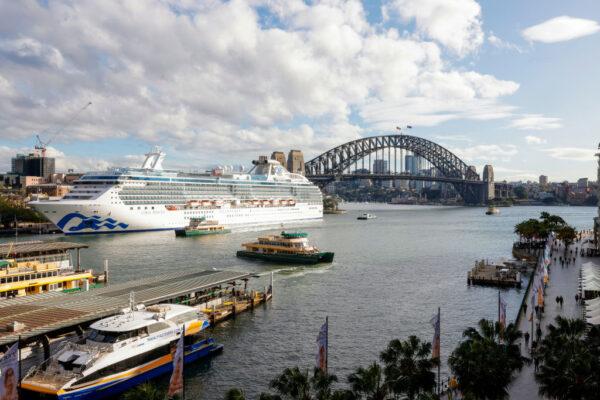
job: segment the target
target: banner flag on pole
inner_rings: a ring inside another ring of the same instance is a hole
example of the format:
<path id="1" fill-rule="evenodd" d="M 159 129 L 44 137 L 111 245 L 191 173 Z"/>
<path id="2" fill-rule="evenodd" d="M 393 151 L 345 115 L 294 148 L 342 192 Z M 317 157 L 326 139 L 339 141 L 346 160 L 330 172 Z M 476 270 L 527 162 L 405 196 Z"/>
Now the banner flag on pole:
<path id="1" fill-rule="evenodd" d="M 327 372 L 328 344 L 328 316 L 325 322 L 321 327 L 317 339 L 318 350 L 316 360 L 316 364 L 319 369 L 324 372 Z"/>
<path id="2" fill-rule="evenodd" d="M 20 378 L 19 373 L 19 356 L 18 343 L 14 343 L 0 359 L 0 399 L 5 400 L 18 400 L 18 387 Z"/>
<path id="3" fill-rule="evenodd" d="M 538 306 L 543 306 L 544 302 L 543 296 L 542 289 L 543 288 L 539 287 L 538 288 L 537 298 Z"/>
<path id="4" fill-rule="evenodd" d="M 185 327 L 182 327 L 180 338 L 171 349 L 171 353 L 173 360 L 173 371 L 170 380 L 168 392 L 168 398 L 172 398 L 176 396 L 183 399 L 184 381 L 183 371 L 184 363 L 184 345 Z"/>
<path id="5" fill-rule="evenodd" d="M 430 322 L 434 328 L 434 332 L 432 344 L 432 358 L 440 358 L 440 314 L 439 312 L 431 318 Z"/>

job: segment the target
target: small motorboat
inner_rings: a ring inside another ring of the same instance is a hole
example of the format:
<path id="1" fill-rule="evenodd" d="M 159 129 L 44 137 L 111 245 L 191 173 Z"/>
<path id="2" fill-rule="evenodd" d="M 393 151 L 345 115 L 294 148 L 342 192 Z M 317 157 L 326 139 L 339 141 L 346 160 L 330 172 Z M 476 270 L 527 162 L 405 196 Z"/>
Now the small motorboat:
<path id="1" fill-rule="evenodd" d="M 366 220 L 378 218 L 374 215 L 369 213 L 364 213 L 357 217 L 358 220 Z"/>

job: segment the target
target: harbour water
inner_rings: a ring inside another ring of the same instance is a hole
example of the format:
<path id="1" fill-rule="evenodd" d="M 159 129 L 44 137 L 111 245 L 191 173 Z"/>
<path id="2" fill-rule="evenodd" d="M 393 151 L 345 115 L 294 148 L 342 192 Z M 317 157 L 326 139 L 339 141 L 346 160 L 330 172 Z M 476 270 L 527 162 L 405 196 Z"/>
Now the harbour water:
<path id="1" fill-rule="evenodd" d="M 254 284 L 266 285 L 271 271 L 276 273 L 273 303 L 219 325 L 209 333 L 225 346 L 225 351 L 210 362 L 189 366 L 186 370 L 186 399 L 220 399 L 229 387 L 241 387 L 249 398 L 268 389 L 268 382 L 285 368 L 297 365 L 312 368 L 315 361 L 316 335 L 326 316 L 330 318 L 329 368 L 343 382 L 355 367 L 373 362 L 390 340 L 415 335 L 430 341 L 433 331 L 429 321 L 440 306 L 442 318 L 442 356 L 443 362 L 460 340 L 462 331 L 482 318 L 497 318 L 497 288 L 467 286 L 467 272 L 476 260 L 484 257 L 497 260 L 510 257 L 514 225 L 523 219 L 538 217 L 541 210 L 559 215 L 578 229 L 590 229 L 596 207 L 522 207 L 500 208 L 500 215 L 486 216 L 484 208 L 468 208 L 351 204 L 343 206 L 350 211 L 342 215 L 326 215 L 323 221 L 299 225 L 298 229 L 308 232 L 310 241 L 323 250 L 335 252 L 335 261 L 331 264 L 306 267 L 289 267 L 237 259 L 234 254 L 241 244 L 267 232 L 280 232 L 280 226 L 268 231 L 245 230 L 223 235 L 183 238 L 175 238 L 174 232 L 163 232 L 120 235 L 76 236 L 60 239 L 87 243 L 91 248 L 82 252 L 82 265 L 102 271 L 103 259 L 109 259 L 111 283 L 177 271 L 193 271 L 212 268 L 251 271 L 264 276 Z M 503 289 L 503 296 L 508 300 L 508 317 L 514 320 L 524 289 Z M 378 219 L 357 222 L 356 217 L 363 212 L 375 213 Z M 296 229 L 295 225 L 286 225 L 284 229 Z"/>

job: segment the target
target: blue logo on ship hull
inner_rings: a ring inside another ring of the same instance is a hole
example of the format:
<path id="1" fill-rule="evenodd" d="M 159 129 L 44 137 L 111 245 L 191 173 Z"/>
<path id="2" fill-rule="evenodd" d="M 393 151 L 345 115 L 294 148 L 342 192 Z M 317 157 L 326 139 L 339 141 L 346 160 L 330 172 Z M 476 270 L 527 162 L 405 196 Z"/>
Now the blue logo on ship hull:
<path id="1" fill-rule="evenodd" d="M 69 232 L 76 232 L 85 229 L 91 229 L 95 231 L 105 228 L 112 230 L 118 227 L 119 228 L 126 229 L 129 225 L 125 223 L 121 223 L 111 218 L 107 218 L 102 220 L 100 216 L 95 215 L 91 217 L 84 216 L 83 214 L 76 212 L 74 213 L 70 213 L 64 216 L 57 224 L 60 229 L 64 231 L 64 227 L 73 219 L 76 218 L 81 220 L 79 224 L 68 229 Z"/>

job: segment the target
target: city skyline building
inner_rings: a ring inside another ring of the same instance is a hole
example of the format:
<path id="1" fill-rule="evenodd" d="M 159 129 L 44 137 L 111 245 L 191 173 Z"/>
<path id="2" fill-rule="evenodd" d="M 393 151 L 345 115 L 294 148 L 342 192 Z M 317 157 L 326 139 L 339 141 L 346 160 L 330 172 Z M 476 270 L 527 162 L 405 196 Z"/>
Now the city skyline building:
<path id="1" fill-rule="evenodd" d="M 51 157 L 45 157 L 32 153 L 27 155 L 23 154 L 18 154 L 11 159 L 11 173 L 21 176 L 34 176 L 47 178 L 55 173 L 55 159 Z"/>
<path id="2" fill-rule="evenodd" d="M 539 182 L 540 186 L 547 186 L 548 184 L 548 176 L 544 175 L 540 175 L 539 178 Z"/>
<path id="3" fill-rule="evenodd" d="M 376 174 L 385 174 L 389 173 L 389 163 L 387 160 L 381 159 L 375 159 L 373 163 L 373 173 Z"/>

